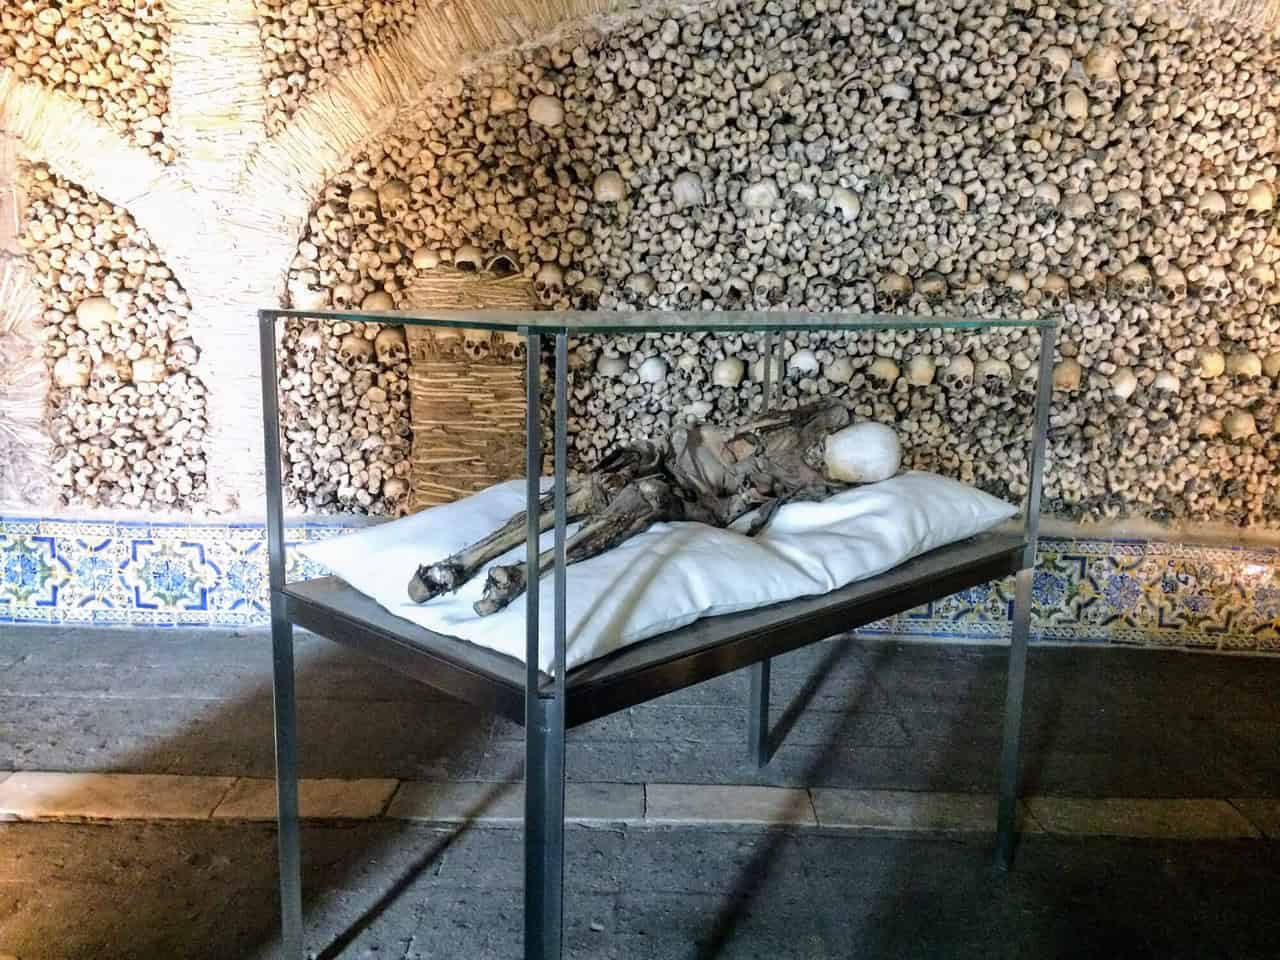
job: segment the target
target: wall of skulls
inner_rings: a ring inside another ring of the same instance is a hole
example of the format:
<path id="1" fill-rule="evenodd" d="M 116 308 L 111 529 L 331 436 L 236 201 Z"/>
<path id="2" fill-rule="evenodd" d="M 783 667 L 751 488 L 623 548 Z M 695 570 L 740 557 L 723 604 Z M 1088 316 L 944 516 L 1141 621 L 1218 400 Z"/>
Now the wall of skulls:
<path id="1" fill-rule="evenodd" d="M 200 353 L 189 333 L 190 301 L 146 234 L 126 211 L 37 166 L 22 171 L 27 202 L 21 239 L 41 302 L 46 363 L 51 379 L 47 416 L 53 447 L 52 485 L 60 502 L 69 506 L 188 511 L 206 496 L 206 389 L 192 371 Z"/>
<path id="2" fill-rule="evenodd" d="M 743 0 L 587 31 L 558 46 L 524 48 L 440 88 L 328 186 L 313 211 L 289 275 L 292 301 L 300 307 L 401 304 L 405 287 L 443 268 L 525 274 L 548 307 L 680 308 L 762 306 L 1032 317 L 1051 311 L 1063 317 L 1055 373 L 1047 504 L 1058 514 L 1272 524 L 1279 518 L 1276 377 L 1280 375 L 1280 225 L 1276 210 L 1280 48 L 1267 35 L 1141 5 L 1128 12 L 1095 3 L 861 3 Z M 848 396 L 861 414 L 899 424 L 915 466 L 944 470 L 1001 493 L 1020 493 L 1026 453 L 1022 430 L 1034 386 L 1036 336 L 1018 331 L 942 331 L 869 335 L 808 334 L 787 340 L 780 371 L 785 404 L 821 395 Z M 665 427 L 677 417 L 724 419 L 761 402 L 760 347 L 748 338 L 673 335 L 575 343 L 573 447 L 585 467 L 612 443 Z M 323 456 L 298 446 L 292 455 L 317 473 Z M 333 365 L 342 346 L 329 342 L 317 362 Z"/>
<path id="3" fill-rule="evenodd" d="M 168 31 L 163 4 L 157 0 L 103 0 L 95 3 L 81 0 L 31 0 L 19 3 L 6 3 L 0 11 L 0 65 L 10 66 L 18 77 L 32 79 L 79 102 L 90 115 L 101 119 L 165 163 L 173 159 L 173 150 L 164 142 L 163 131 L 169 104 L 170 63 L 168 53 Z"/>

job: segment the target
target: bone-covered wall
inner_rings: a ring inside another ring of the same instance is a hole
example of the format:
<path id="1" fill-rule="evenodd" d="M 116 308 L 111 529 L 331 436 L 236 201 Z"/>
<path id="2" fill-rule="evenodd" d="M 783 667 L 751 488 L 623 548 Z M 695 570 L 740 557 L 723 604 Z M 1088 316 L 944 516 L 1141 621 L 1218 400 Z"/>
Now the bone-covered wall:
<path id="1" fill-rule="evenodd" d="M 29 162 L 21 227 L 27 264 L 1 283 L 0 410 L 18 410 L 2 440 L 35 452 L 21 497 L 87 508 L 233 513 L 259 503 L 253 310 L 282 296 L 294 305 L 405 304 L 460 272 L 530 284 L 547 306 L 791 306 L 1032 317 L 1055 311 L 1064 318 L 1056 365 L 1046 507 L 1057 514 L 1276 526 L 1276 378 L 1280 373 L 1276 120 L 1280 97 L 1275 4 L 1200 2 L 1195 18 L 1164 4 L 723 2 L 596 16 L 596 0 L 430 2 L 227 0 L 215 22 L 195 0 L 114 4 L 35 0 L 0 10 L 0 122 Z M 793 337 L 783 345 L 782 403 L 835 393 L 865 415 L 899 424 L 913 465 L 947 471 L 1000 493 L 1018 494 L 1026 458 L 1020 430 L 1032 393 L 1036 337 L 1012 331 Z M 293 323 L 280 341 L 291 500 L 307 510 L 392 514 L 408 508 L 405 459 L 440 470 L 448 458 L 412 436 L 413 423 L 441 424 L 444 410 L 410 408 L 415 376 L 382 329 L 316 332 Z M 660 430 L 684 416 L 725 419 L 762 402 L 758 342 L 674 333 L 573 344 L 573 451 L 587 467 L 612 443 Z M 44 374 L 32 377 L 28 343 L 44 340 Z M 30 397 L 45 390 L 42 422 Z"/>
<path id="2" fill-rule="evenodd" d="M 1029 318 L 1054 313 L 1063 317 L 1055 369 L 1046 505 L 1064 516 L 1274 524 L 1279 518 L 1276 377 L 1280 375 L 1280 225 L 1276 211 L 1280 50 L 1274 35 L 1141 3 L 1131 9 L 1097 3 L 841 3 L 743 0 L 592 26 L 552 46 L 528 46 L 445 83 L 407 111 L 317 197 L 288 276 L 291 300 L 302 308 L 407 302 L 403 290 L 443 268 L 526 275 L 549 307 L 800 307 Z M 1026 416 L 1034 387 L 1036 336 L 1023 331 L 799 335 L 784 343 L 783 403 L 824 395 L 848 396 L 859 414 L 899 424 L 913 465 L 945 471 L 1006 495 L 1023 490 Z M 574 344 L 573 450 L 589 466 L 609 444 L 665 428 L 678 417 L 728 418 L 761 402 L 760 346 L 750 338 L 673 334 Z M 291 454 L 318 476 L 328 454 L 302 445 Z M 294 497 L 317 506 L 315 490 L 293 483 Z M 339 345 L 331 340 L 320 362 L 333 365 Z M 339 416 L 352 412 L 349 399 L 332 398 Z"/>
<path id="3" fill-rule="evenodd" d="M 22 237 L 40 301 L 46 362 L 51 377 L 46 426 L 54 445 L 51 475 L 46 480 L 60 503 L 71 506 L 190 511 L 206 496 L 206 387 L 192 371 L 200 352 L 189 331 L 190 303 L 181 283 L 128 212 L 36 166 L 25 177 L 27 199 Z"/>

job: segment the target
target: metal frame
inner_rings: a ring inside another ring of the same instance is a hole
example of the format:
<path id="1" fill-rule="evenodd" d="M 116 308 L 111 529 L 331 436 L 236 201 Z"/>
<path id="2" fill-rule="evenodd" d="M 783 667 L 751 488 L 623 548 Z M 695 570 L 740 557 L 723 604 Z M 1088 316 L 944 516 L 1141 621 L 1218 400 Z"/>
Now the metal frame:
<path id="1" fill-rule="evenodd" d="M 334 578 L 286 585 L 275 326 L 289 311 L 259 310 L 273 657 L 273 682 L 283 958 L 299 960 L 304 956 L 297 776 L 296 708 L 292 625 L 296 623 L 364 653 L 428 685 L 526 724 L 525 851 L 525 957 L 529 960 L 557 960 L 562 955 L 564 835 L 565 729 L 730 671 L 749 668 L 747 741 L 751 759 L 761 767 L 769 761 L 768 722 L 771 657 L 1014 571 L 1016 586 L 1007 683 L 996 843 L 997 863 L 1009 867 L 1015 844 L 1023 700 L 1054 348 L 1054 326 L 1042 327 L 1029 486 L 1021 536 L 990 535 L 962 548 L 942 548 L 877 578 L 826 595 L 699 622 L 567 672 L 566 667 L 566 619 L 567 331 L 554 331 L 553 513 L 553 676 L 539 670 L 539 590 L 529 589 L 526 604 L 526 655 L 524 665 L 498 654 L 409 625 Z M 541 332 L 526 327 L 526 502 L 536 504 L 542 492 Z M 538 583 L 540 534 L 536 512 L 528 510 L 529 584 Z M 773 336 L 766 332 L 764 404 L 771 404 Z"/>

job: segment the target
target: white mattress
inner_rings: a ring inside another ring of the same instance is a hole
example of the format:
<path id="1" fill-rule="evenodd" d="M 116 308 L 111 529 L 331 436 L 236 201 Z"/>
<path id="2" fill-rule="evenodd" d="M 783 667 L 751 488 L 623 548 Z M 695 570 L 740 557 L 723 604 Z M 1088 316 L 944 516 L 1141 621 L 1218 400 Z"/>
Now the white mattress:
<path id="1" fill-rule="evenodd" d="M 766 531 L 751 539 L 741 533 L 751 518 L 741 518 L 732 530 L 692 522 L 662 523 L 595 558 L 567 567 L 567 664 L 570 669 L 628 645 L 688 624 L 702 617 L 731 613 L 828 591 L 882 573 L 917 555 L 990 529 L 1018 512 L 1011 505 L 957 481 L 922 472 L 908 472 L 882 482 L 848 490 L 821 503 L 796 503 L 781 508 Z M 471 606 L 482 595 L 484 571 L 453 593 L 419 605 L 407 599 L 407 584 L 419 565 L 439 560 L 482 538 L 525 507 L 524 480 L 499 484 L 469 498 L 336 538 L 308 543 L 296 549 L 397 615 L 436 632 L 452 635 L 524 661 L 525 657 L 524 596 L 490 617 L 477 617 Z M 553 661 L 552 576 L 541 579 L 539 667 L 549 672 Z M 523 559 L 523 546 L 494 561 L 502 565 Z M 544 549 L 553 543 L 550 531 L 541 538 Z"/>

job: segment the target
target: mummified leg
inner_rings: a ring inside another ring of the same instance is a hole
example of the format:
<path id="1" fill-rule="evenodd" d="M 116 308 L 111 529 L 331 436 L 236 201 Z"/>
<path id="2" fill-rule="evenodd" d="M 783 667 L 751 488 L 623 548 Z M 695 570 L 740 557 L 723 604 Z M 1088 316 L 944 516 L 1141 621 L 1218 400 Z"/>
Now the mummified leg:
<path id="1" fill-rule="evenodd" d="M 421 603 L 457 589 L 489 562 L 524 543 L 527 538 L 526 514 L 522 511 L 493 533 L 447 558 L 418 568 L 407 587 L 412 602 Z M 653 444 L 642 443 L 631 447 L 621 448 L 602 461 L 597 470 L 582 477 L 566 479 L 566 518 L 574 522 L 584 516 L 603 512 L 618 493 L 637 476 L 654 470 L 663 450 Z M 539 499 L 539 530 L 545 532 L 554 524 L 553 493 L 546 493 Z"/>
<path id="2" fill-rule="evenodd" d="M 416 603 L 422 603 L 442 594 L 454 591 L 473 576 L 487 563 L 525 542 L 527 537 L 526 512 L 521 511 L 505 524 L 483 539 L 442 560 L 419 567 L 408 586 L 409 598 Z M 588 477 L 581 482 L 569 480 L 566 485 L 566 510 L 569 519 L 575 519 L 604 506 L 593 495 L 597 490 Z M 539 500 L 539 530 L 549 530 L 554 522 L 551 494 L 546 494 Z"/>
<path id="3" fill-rule="evenodd" d="M 587 519 L 575 534 L 565 542 L 566 563 L 574 563 L 602 553 L 660 521 L 680 519 L 683 513 L 681 504 L 666 481 L 659 477 L 646 477 L 624 487 L 602 512 Z M 492 568 L 489 572 L 483 596 L 474 606 L 478 615 L 485 616 L 501 610 L 526 589 L 528 566 L 526 562 Z M 553 568 L 554 550 L 546 550 L 539 556 L 539 571 L 545 573 Z"/>

